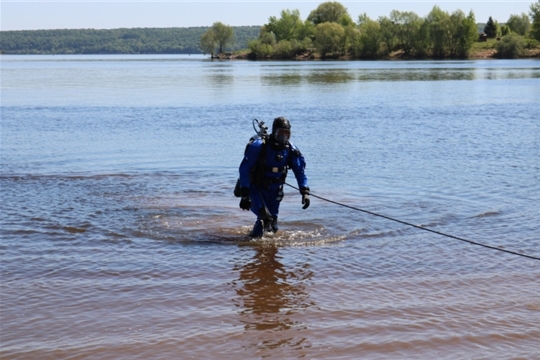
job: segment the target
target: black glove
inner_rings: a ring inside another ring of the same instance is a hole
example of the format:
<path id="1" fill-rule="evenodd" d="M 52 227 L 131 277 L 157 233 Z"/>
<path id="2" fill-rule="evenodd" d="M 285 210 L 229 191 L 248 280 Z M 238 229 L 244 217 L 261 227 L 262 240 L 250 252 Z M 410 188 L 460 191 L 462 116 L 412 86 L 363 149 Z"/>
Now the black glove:
<path id="1" fill-rule="evenodd" d="M 251 207 L 251 202 L 249 196 L 249 188 L 241 188 L 241 198 L 240 203 L 239 205 L 242 210 L 247 210 L 249 211 Z"/>
<path id="2" fill-rule="evenodd" d="M 307 186 L 306 188 L 301 188 L 300 191 L 302 195 L 302 204 L 305 205 L 301 208 L 303 209 L 307 209 L 310 205 L 310 197 L 309 199 L 310 190 Z"/>
<path id="3" fill-rule="evenodd" d="M 251 202 L 249 198 L 250 197 L 243 197 L 242 199 L 241 197 L 240 203 L 239 205 L 242 210 L 250 210 L 251 206 Z"/>

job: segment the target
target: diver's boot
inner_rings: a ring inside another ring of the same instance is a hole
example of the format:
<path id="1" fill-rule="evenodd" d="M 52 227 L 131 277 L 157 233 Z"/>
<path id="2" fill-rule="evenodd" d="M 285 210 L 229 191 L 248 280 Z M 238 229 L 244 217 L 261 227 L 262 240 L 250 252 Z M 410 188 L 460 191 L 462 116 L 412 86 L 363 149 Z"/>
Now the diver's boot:
<path id="1" fill-rule="evenodd" d="M 272 224 L 272 220 L 268 219 L 263 219 L 263 224 L 264 232 L 273 232 Z"/>
<path id="2" fill-rule="evenodd" d="M 252 230 L 249 234 L 250 237 L 255 238 L 259 238 L 263 236 L 263 231 L 264 229 L 262 220 L 257 220 L 254 225 L 253 229 Z"/>
<path id="3" fill-rule="evenodd" d="M 276 234 L 279 229 L 278 225 L 277 216 L 274 216 L 270 223 L 271 231 Z"/>

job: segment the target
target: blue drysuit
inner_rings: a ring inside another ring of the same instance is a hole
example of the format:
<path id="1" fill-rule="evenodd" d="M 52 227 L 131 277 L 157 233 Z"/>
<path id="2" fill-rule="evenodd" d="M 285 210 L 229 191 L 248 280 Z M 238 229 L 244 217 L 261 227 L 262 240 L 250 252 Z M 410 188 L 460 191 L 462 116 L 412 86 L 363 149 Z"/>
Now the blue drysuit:
<path id="1" fill-rule="evenodd" d="M 308 188 L 308 182 L 304 171 L 306 164 L 304 158 L 296 146 L 289 142 L 287 145 L 279 147 L 272 146 L 268 141 L 264 141 L 260 138 L 256 138 L 247 145 L 244 156 L 239 168 L 240 178 L 240 188 L 250 188 L 251 211 L 257 216 L 257 220 L 264 219 L 266 214 L 265 206 L 270 214 L 275 220 L 278 216 L 280 202 L 283 196 L 283 186 L 287 172 L 287 167 L 291 168 L 295 176 L 300 189 Z"/>

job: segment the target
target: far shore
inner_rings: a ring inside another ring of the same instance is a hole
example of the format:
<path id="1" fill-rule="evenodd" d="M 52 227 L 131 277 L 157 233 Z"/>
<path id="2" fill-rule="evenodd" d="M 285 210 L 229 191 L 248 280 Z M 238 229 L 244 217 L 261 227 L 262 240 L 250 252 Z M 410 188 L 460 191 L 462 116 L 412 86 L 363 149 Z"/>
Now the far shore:
<path id="1" fill-rule="evenodd" d="M 267 59 L 270 60 L 348 60 L 371 60 L 369 59 L 364 59 L 350 58 L 349 56 L 329 57 L 324 59 L 319 55 L 309 51 L 290 59 Z M 239 51 L 234 53 L 228 52 L 218 55 L 210 56 L 214 59 L 221 60 L 257 60 L 250 58 L 250 53 L 247 51 Z M 496 56 L 497 51 L 494 49 L 484 49 L 471 52 L 471 53 L 467 59 L 457 59 L 461 60 L 492 59 L 498 59 Z M 373 61 L 388 60 L 435 60 L 432 58 L 424 58 L 420 59 L 410 56 L 405 56 L 402 51 L 395 51 L 388 56 Z M 536 48 L 534 49 L 525 49 L 523 55 L 516 59 L 540 58 L 540 48 Z M 453 60 L 445 58 L 440 60 Z"/>
<path id="2" fill-rule="evenodd" d="M 454 59 L 450 58 L 439 59 L 429 58 L 420 58 L 405 55 L 402 50 L 393 52 L 389 55 L 378 59 L 367 59 L 353 58 L 349 56 L 343 56 L 335 57 L 331 56 L 323 58 L 317 53 L 310 51 L 300 54 L 293 58 L 283 59 L 257 59 L 253 58 L 248 50 L 241 50 L 233 52 L 227 52 L 217 55 L 206 54 L 213 59 L 220 60 L 243 60 L 266 61 L 270 60 L 275 61 L 304 61 L 317 60 L 321 61 L 328 60 L 338 60 L 361 61 L 365 60 L 382 61 L 398 61 L 415 60 L 419 61 L 426 60 L 466 60 L 489 59 L 499 59 L 496 55 L 497 51 L 491 47 L 487 49 L 481 49 L 471 52 L 467 58 L 458 58 Z M 111 53 L 107 54 L 99 53 L 76 53 L 66 54 L 62 53 L 36 54 L 8 54 L 0 52 L 0 55 L 62 55 L 111 55 L 115 56 L 122 55 L 205 55 L 201 53 L 140 53 L 136 54 L 130 53 Z M 532 49 L 525 49 L 523 54 L 515 59 L 523 59 L 540 58 L 540 47 Z"/>

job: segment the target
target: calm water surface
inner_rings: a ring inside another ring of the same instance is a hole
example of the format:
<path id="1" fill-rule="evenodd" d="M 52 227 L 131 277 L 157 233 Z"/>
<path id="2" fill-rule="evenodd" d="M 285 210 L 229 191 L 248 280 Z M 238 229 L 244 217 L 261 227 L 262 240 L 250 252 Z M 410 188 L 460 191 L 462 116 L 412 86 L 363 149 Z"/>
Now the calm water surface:
<path id="1" fill-rule="evenodd" d="M 413 62 L 213 62 L 201 56 L 1 56 L 0 351 L 1 359 L 256 359 L 260 358 L 351 359 L 540 359 L 540 262 L 450 239 L 315 198 L 309 210 L 301 210 L 300 196 L 290 187 L 282 204 L 280 233 L 254 242 L 247 239 L 254 217 L 240 210 L 232 193 L 245 143 L 253 133 L 251 122 L 254 117 L 269 122 L 278 115 L 292 120 L 292 139 L 306 157 L 308 178 L 314 195 L 492 246 L 540 257 L 540 60 Z"/>

